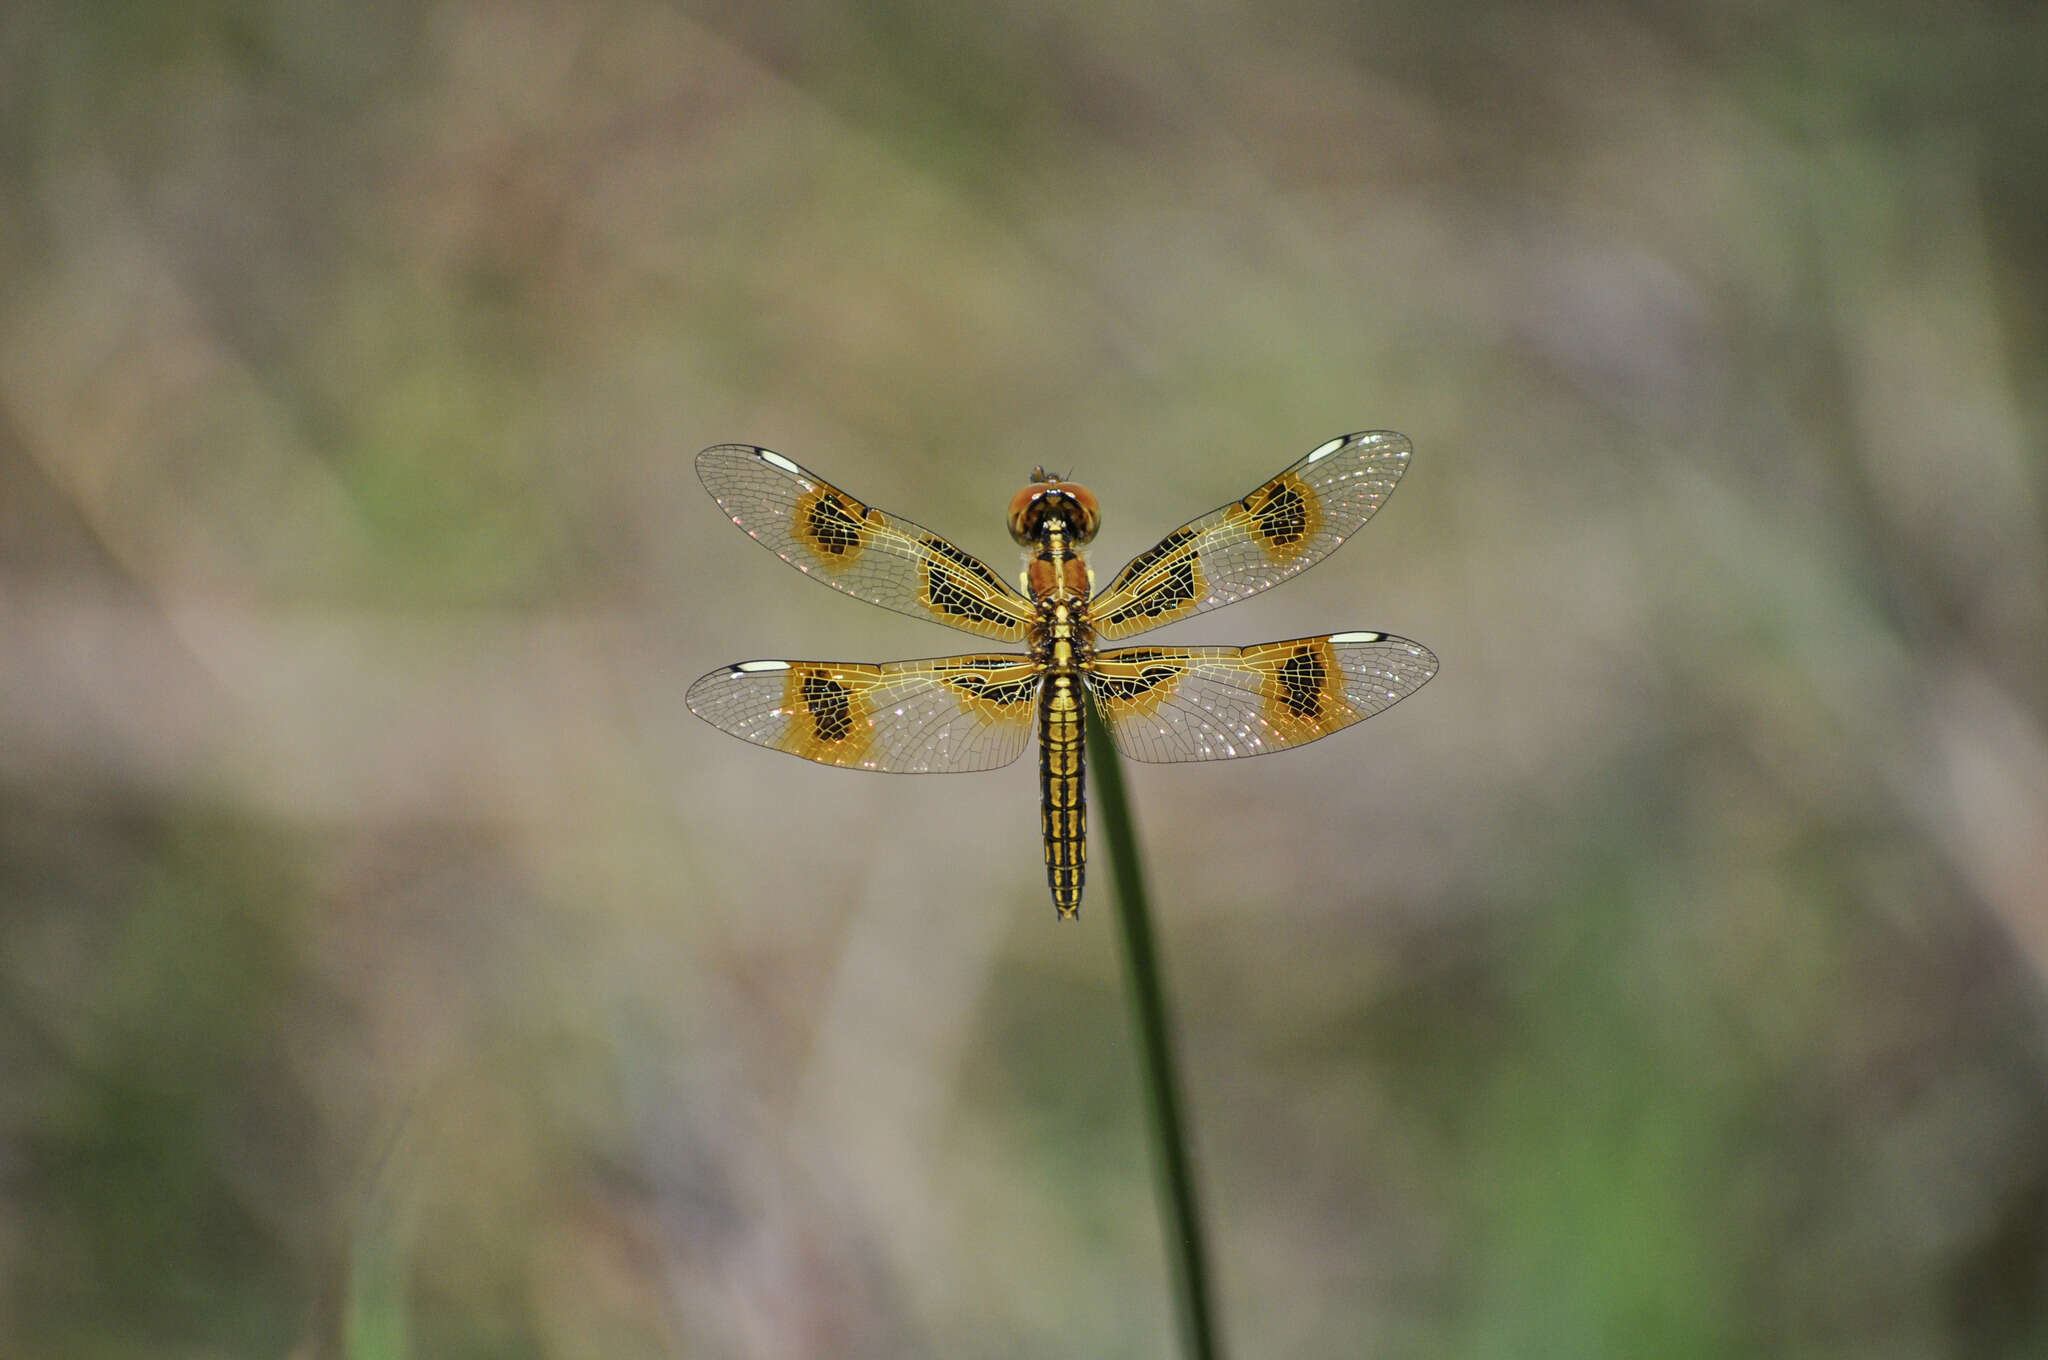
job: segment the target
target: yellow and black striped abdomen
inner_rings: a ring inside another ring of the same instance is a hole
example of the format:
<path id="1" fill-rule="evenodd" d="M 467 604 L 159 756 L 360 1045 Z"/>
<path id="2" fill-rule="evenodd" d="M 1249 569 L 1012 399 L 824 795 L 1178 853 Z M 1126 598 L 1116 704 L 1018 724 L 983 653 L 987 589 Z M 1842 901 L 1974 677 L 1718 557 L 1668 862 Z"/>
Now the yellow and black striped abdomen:
<path id="1" fill-rule="evenodd" d="M 1060 919 L 1076 917 L 1084 883 L 1086 851 L 1084 701 L 1079 676 L 1057 671 L 1047 677 L 1041 709 L 1040 754 L 1044 848 L 1050 888 Z"/>

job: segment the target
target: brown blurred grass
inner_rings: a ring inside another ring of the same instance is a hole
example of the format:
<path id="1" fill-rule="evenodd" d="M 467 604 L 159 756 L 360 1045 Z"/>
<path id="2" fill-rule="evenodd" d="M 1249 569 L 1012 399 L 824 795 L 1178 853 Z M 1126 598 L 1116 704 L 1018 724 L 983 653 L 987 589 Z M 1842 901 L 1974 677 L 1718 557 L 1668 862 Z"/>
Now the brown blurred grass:
<path id="1" fill-rule="evenodd" d="M 2041 1347 L 2048 1202 L 2039 974 L 2048 955 L 2048 616 L 2043 521 L 2045 36 L 2030 7 L 1306 6 L 1238 10 L 255 3 L 15 5 L 0 14 L 0 1349 L 20 1355 L 596 1355 L 1162 1354 L 1171 1336 L 1106 911 L 1049 929 L 1027 776 L 877 780 L 766 758 L 691 721 L 679 694 L 698 672 L 751 655 L 893 657 L 946 650 L 936 631 L 808 589 L 725 527 L 686 469 L 701 444 L 759 440 L 1005 564 L 999 509 L 1035 462 L 1073 471 L 1103 498 L 1102 569 L 1345 428 L 1400 427 L 1419 449 L 1408 484 L 1360 540 L 1297 584 L 1177 633 L 1234 642 L 1369 626 L 1424 639 L 1445 662 L 1426 694 L 1363 730 L 1278 760 L 1131 772 L 1156 864 L 1231 1336 L 1238 1354 L 2023 1355 Z"/>

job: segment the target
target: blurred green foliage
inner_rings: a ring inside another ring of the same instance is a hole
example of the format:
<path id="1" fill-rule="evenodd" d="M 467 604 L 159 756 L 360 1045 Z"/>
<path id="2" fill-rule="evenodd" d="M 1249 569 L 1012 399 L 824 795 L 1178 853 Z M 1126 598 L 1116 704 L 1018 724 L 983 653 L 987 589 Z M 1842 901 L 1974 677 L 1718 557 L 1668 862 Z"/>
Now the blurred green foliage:
<path id="1" fill-rule="evenodd" d="M 300 938 L 306 899 L 288 850 L 276 837 L 236 826 L 132 824 L 117 838 L 136 864 L 117 899 L 96 903 L 92 883 L 49 883 L 49 849 L 22 843 L 17 821 L 9 861 L 28 870 L 13 884 L 14 936 L 69 954 L 89 935 L 93 968 L 64 982 L 79 989 L 16 1017 L 22 1040 L 43 1050 L 29 1070 L 42 1098 L 17 1130 L 21 1183 L 16 1298 L 35 1301 L 22 1341 L 60 1354 L 111 1354 L 102 1329 L 114 1318 L 167 1346 L 282 1353 L 303 1325 L 305 1284 L 290 1223 L 269 1219 L 234 1172 L 243 1140 L 276 1121 L 306 1126 L 310 1113 L 280 1078 L 275 1036 L 307 998 Z M 308 1148 L 283 1139 L 260 1150 L 287 1183 L 305 1174 Z M 65 825 L 33 817 L 35 832 L 62 835 Z"/>
<path id="2" fill-rule="evenodd" d="M 2022 1356 L 2048 1353 L 2048 474 L 2048 19 L 2023 4 L 861 7 L 244 0 L 26 4 L 0 12 L 0 1353 L 30 1357 L 1165 1355 L 1173 1334 L 1106 896 L 1052 929 L 1028 774 L 892 781 L 805 767 L 720 738 L 681 707 L 690 678 L 745 656 L 919 657 L 947 650 L 933 630 L 814 591 L 731 531 L 687 471 L 697 446 L 755 439 L 1013 569 L 999 510 L 1033 463 L 1074 471 L 1105 504 L 1099 573 L 1343 429 L 1400 427 L 1419 450 L 1405 486 L 1359 541 L 1287 589 L 1182 631 L 1217 643 L 1384 626 L 1432 645 L 1443 675 L 1371 727 L 1279 760 L 1129 772 L 1153 863 L 1230 1349 L 1245 1356 Z"/>

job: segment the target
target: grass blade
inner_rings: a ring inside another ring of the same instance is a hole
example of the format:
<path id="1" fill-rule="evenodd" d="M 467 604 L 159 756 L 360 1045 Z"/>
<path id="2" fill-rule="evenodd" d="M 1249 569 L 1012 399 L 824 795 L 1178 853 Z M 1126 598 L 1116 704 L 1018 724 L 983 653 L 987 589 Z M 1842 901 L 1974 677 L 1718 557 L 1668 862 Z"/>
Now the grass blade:
<path id="1" fill-rule="evenodd" d="M 1113 869 L 1127 983 L 1139 1045 L 1149 1124 L 1153 1137 L 1162 1222 L 1184 1351 L 1191 1360 L 1215 1360 L 1220 1354 L 1210 1289 L 1207 1246 L 1200 1216 L 1177 1068 L 1167 1022 L 1164 984 L 1153 937 L 1145 875 L 1118 755 L 1092 701 L 1087 704 L 1088 744 L 1093 758 L 1098 825 L 1106 832 Z"/>

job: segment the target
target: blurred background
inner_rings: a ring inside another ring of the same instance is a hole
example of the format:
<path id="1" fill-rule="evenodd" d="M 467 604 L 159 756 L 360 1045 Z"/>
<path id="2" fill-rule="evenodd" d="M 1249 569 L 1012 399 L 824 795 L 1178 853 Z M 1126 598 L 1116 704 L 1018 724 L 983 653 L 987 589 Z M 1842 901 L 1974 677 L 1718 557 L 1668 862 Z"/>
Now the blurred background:
<path id="1" fill-rule="evenodd" d="M 2048 1355 L 2048 468 L 2048 18 L 2026 3 L 1031 5 L 664 4 L 648 0 L 15 0 L 0 10 L 0 1351 L 19 1357 L 1168 1356 L 1173 1333 L 1105 861 L 1079 927 L 1056 928 L 1042 875 L 1034 771 L 900 779 L 821 769 L 745 746 L 692 719 L 682 691 L 713 666 L 764 655 L 880 661 L 958 651 L 963 637 L 815 589 L 731 529 L 693 478 L 692 453 L 727 439 L 764 443 L 1014 571 L 1002 511 L 1037 462 L 1086 481 L 1105 506 L 1101 572 L 1344 430 L 1398 428 L 1418 449 L 1404 486 L 1364 535 L 1298 583 L 1158 637 L 1240 643 L 1362 627 L 1419 638 L 1443 659 L 1436 682 L 1373 724 L 1279 759 L 1129 770 L 1155 883 L 1228 1337 L 1239 1356 L 1993 1356 Z"/>

